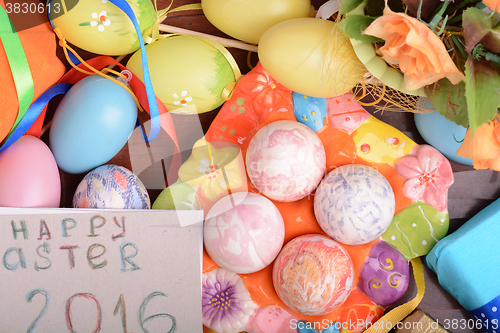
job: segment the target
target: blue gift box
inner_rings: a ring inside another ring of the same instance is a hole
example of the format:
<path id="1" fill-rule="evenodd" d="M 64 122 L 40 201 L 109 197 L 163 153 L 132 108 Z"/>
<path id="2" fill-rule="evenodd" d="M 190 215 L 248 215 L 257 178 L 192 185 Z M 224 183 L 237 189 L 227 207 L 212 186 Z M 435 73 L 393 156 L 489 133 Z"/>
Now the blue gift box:
<path id="1" fill-rule="evenodd" d="M 439 241 L 427 256 L 426 260 L 428 267 L 437 274 L 439 282 L 477 321 L 476 327 L 487 333 L 500 333 L 500 226 L 500 199 L 497 200 L 478 213 L 456 231 Z"/>

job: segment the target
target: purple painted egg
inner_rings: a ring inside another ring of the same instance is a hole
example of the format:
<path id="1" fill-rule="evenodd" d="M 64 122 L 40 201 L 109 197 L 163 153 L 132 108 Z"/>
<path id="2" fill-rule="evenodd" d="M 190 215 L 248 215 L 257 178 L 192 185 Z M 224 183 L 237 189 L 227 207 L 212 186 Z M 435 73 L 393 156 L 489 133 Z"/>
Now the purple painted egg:
<path id="1" fill-rule="evenodd" d="M 75 192 L 72 204 L 73 208 L 119 209 L 150 209 L 150 199 L 147 190 L 139 178 L 134 173 L 123 167 L 115 165 L 104 165 L 91 171 L 82 179 Z"/>
<path id="2" fill-rule="evenodd" d="M 409 282 L 409 264 L 400 253 L 385 242 L 381 242 L 374 245 L 360 272 L 360 289 L 364 292 L 376 303 L 383 306 L 391 304 L 400 299 L 407 290 Z"/>
<path id="3" fill-rule="evenodd" d="M 295 121 L 282 120 L 270 123 L 259 130 L 249 143 L 246 156 L 246 164 L 248 175 L 254 186 L 264 195 L 272 199 L 282 202 L 291 202 L 299 200 L 307 196 L 316 188 L 324 174 L 326 166 L 326 156 L 324 147 L 318 136 L 307 126 Z"/>

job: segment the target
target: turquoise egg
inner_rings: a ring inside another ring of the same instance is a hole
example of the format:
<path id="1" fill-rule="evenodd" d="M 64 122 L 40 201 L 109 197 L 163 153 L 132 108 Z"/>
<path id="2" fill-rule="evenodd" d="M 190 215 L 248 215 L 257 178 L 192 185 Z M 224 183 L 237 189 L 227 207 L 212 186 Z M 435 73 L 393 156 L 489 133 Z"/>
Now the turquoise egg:
<path id="1" fill-rule="evenodd" d="M 468 165 L 472 165 L 472 160 L 468 158 L 464 158 L 456 154 L 456 152 L 461 145 L 467 130 L 466 128 L 455 123 L 439 113 L 438 111 L 433 113 L 421 114 L 415 113 L 414 117 L 416 126 L 418 131 L 424 140 L 439 151 L 449 159 L 462 164 Z"/>
<path id="2" fill-rule="evenodd" d="M 294 116 L 296 117 L 297 121 L 309 127 L 315 132 L 319 131 L 323 126 L 325 120 L 327 116 L 327 106 L 325 98 L 321 98 L 313 97 L 294 92 L 292 94 L 294 105 Z"/>
<path id="3" fill-rule="evenodd" d="M 135 101 L 125 88 L 110 80 L 97 75 L 93 75 L 79 81 L 70 89 L 60 103 L 53 117 L 49 138 L 51 150 L 60 169 L 69 173 L 76 174 L 87 172 L 107 162 L 117 154 L 124 146 L 135 127 L 138 111 Z"/>

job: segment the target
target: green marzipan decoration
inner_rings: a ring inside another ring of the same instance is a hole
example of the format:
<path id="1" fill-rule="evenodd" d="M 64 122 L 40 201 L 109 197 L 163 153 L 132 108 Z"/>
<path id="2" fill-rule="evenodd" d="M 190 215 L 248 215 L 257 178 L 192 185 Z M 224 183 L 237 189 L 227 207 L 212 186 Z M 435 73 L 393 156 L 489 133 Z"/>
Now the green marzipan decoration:
<path id="1" fill-rule="evenodd" d="M 90 22 L 82 22 L 84 23 L 80 23 L 79 26 L 90 26 Z"/>
<path id="2" fill-rule="evenodd" d="M 468 118 L 467 101 L 465 95 L 465 83 L 461 82 L 457 85 L 452 85 L 448 79 L 442 79 L 436 83 L 425 87 L 424 88 L 428 98 L 431 103 L 439 113 L 443 115 L 450 120 L 466 128 L 469 126 Z"/>
<path id="3" fill-rule="evenodd" d="M 449 225 L 449 217 L 448 213 L 442 212 L 429 205 L 422 202 L 417 202 L 412 204 L 396 215 L 394 217 L 388 229 L 382 234 L 381 238 L 402 253 L 404 257 L 408 260 L 424 255 L 428 254 L 437 242 L 447 234 Z"/>
<path id="4" fill-rule="evenodd" d="M 338 25 L 342 32 L 349 37 L 363 42 L 368 43 L 374 42 L 375 43 L 379 42 L 383 42 L 383 40 L 379 38 L 372 36 L 363 34 L 363 32 L 375 19 L 364 15 L 351 15 L 342 20 Z"/>

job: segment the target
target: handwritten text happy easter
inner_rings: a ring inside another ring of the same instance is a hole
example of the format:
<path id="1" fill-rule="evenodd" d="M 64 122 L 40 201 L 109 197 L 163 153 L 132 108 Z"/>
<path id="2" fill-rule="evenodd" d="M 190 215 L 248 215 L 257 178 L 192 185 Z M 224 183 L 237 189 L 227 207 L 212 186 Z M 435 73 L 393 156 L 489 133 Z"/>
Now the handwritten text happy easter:
<path id="1" fill-rule="evenodd" d="M 47 270 L 54 266 L 51 254 L 55 251 L 64 251 L 67 255 L 67 264 L 63 265 L 72 270 L 78 265 L 86 265 L 85 260 L 92 270 L 102 269 L 108 266 L 108 259 L 119 260 L 121 264 L 121 272 L 128 272 L 142 269 L 137 263 L 138 247 L 134 242 L 124 241 L 126 236 L 125 217 L 115 217 L 107 219 L 99 215 L 80 219 L 70 218 L 63 218 L 56 221 L 47 221 L 43 219 L 30 219 L 11 220 L 10 227 L 6 224 L 2 225 L 5 240 L 5 233 L 11 233 L 14 245 L 5 250 L 2 261 L 4 268 L 11 271 L 27 269 L 32 269 L 36 271 Z M 109 247 L 111 242 L 113 246 L 118 246 L 119 258 L 107 258 L 105 244 Z M 39 244 L 35 250 L 25 251 L 26 242 Z M 77 258 L 82 257 L 75 254 L 82 254 L 82 250 L 86 252 L 84 262 L 78 262 Z M 84 245 L 77 244 L 83 240 L 92 240 L 89 244 Z"/>

